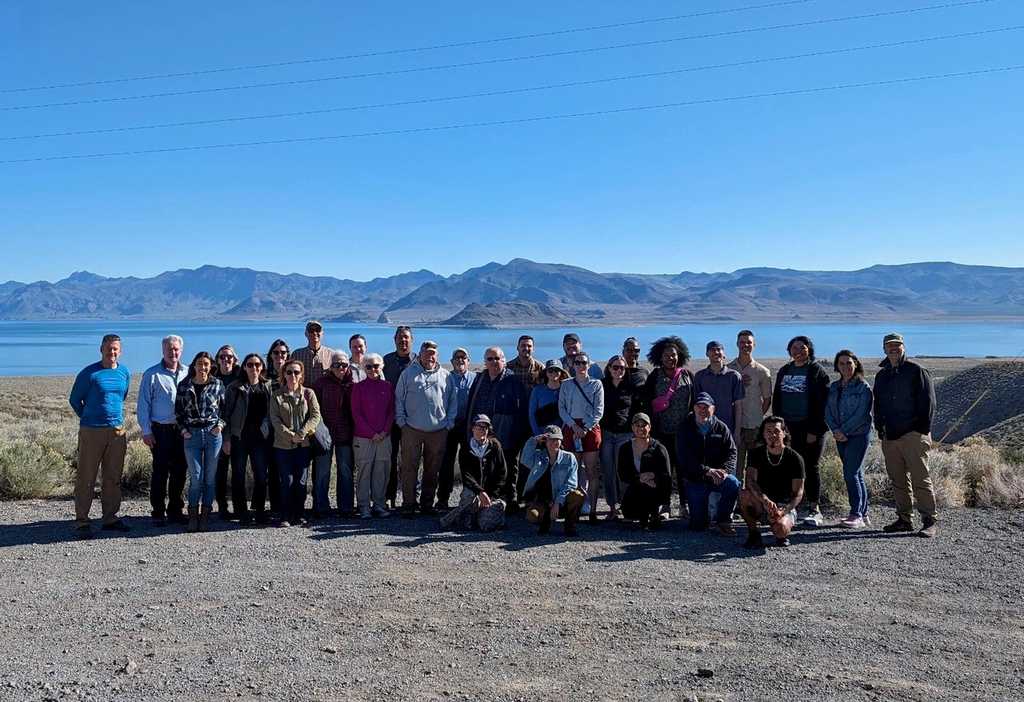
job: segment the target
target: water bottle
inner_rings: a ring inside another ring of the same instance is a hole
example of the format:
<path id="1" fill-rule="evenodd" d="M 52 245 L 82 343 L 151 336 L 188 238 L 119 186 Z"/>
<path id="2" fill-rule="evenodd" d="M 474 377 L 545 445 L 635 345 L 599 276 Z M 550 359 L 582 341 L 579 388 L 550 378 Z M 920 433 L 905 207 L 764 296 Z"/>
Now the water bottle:
<path id="1" fill-rule="evenodd" d="M 574 441 L 574 451 L 577 453 L 583 453 L 583 446 L 581 438 L 579 436 L 575 436 Z"/>

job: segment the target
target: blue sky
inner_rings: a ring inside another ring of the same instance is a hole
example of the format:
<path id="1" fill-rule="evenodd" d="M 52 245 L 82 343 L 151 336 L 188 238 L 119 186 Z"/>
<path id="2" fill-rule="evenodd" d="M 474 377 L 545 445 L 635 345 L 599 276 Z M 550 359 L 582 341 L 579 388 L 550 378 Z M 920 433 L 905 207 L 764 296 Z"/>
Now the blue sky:
<path id="1" fill-rule="evenodd" d="M 1024 70 L 961 78 L 495 127 L 256 147 L 0 165 L 0 238 L 8 244 L 0 266 L 0 280 L 55 280 L 81 268 L 105 275 L 145 275 L 208 263 L 361 279 L 426 267 L 444 275 L 519 256 L 606 271 L 654 272 L 719 271 L 751 266 L 852 269 L 879 263 L 933 260 L 1024 266 L 1024 132 Z M 475 46 L 190 77 L 49 90 L 0 93 L 0 137 L 312 110 L 572 82 L 1024 25 L 1024 2 L 1001 0 L 933 11 L 468 68 L 163 98 L 19 110 L 10 107 L 396 70 L 671 38 L 942 4 L 950 0 L 810 1 L 787 6 Z M 772 2 L 768 0 L 605 3 L 198 3 L 43 3 L 14 0 L 0 4 L 0 89 L 315 58 L 559 30 Z M 1024 30 L 967 38 L 531 93 L 301 117 L 69 137 L 0 141 L 0 160 L 407 129 L 705 99 L 1024 64 Z"/>

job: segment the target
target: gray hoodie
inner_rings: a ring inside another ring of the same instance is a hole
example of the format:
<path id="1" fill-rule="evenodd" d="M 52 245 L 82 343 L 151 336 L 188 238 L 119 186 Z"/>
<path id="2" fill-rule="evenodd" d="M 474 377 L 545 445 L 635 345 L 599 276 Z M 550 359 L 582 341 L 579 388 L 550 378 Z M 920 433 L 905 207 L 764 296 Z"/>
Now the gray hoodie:
<path id="1" fill-rule="evenodd" d="M 457 391 L 448 371 L 438 364 L 433 370 L 425 370 L 417 359 L 403 370 L 396 384 L 395 393 L 395 409 L 396 423 L 401 427 L 409 426 L 420 431 L 430 432 L 453 428 L 458 409 L 458 400 Z"/>

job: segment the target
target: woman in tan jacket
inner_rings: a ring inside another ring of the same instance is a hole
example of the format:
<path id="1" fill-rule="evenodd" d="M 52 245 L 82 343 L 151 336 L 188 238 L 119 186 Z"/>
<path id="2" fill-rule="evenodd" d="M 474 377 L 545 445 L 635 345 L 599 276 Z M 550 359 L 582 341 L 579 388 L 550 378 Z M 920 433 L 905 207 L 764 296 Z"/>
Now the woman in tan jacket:
<path id="1" fill-rule="evenodd" d="M 311 458 L 310 451 L 310 442 L 321 418 L 319 405 L 313 390 L 303 387 L 304 366 L 300 361 L 289 360 L 282 367 L 283 381 L 273 393 L 270 401 L 269 414 L 274 430 L 274 450 L 279 468 L 283 504 L 280 526 L 285 527 L 302 523 L 307 491 L 307 476 Z"/>

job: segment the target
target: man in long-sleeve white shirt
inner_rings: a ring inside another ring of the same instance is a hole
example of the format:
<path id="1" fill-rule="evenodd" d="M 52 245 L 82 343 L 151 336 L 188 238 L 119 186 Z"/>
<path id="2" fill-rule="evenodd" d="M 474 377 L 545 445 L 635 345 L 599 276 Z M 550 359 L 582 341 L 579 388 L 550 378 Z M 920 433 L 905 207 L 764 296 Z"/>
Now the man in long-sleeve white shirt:
<path id="1" fill-rule="evenodd" d="M 140 385 L 136 413 L 143 436 L 143 442 L 152 450 L 153 459 L 150 495 L 154 525 L 163 526 L 169 518 L 174 523 L 183 523 L 184 495 L 186 463 L 182 436 L 176 426 L 174 407 L 178 384 L 188 376 L 188 368 L 181 363 L 183 341 L 180 336 L 172 335 L 162 339 L 162 360 L 144 372 Z"/>

